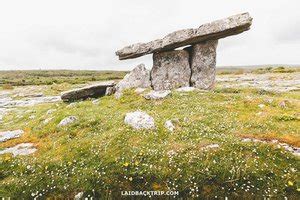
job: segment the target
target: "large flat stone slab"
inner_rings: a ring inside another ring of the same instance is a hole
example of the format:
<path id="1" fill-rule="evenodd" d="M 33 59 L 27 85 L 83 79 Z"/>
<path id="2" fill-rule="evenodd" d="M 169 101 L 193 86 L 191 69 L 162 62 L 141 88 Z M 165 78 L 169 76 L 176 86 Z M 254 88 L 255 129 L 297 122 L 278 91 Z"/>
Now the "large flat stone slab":
<path id="1" fill-rule="evenodd" d="M 61 98 L 62 100 L 66 102 L 70 102 L 78 100 L 83 100 L 89 98 L 94 98 L 104 96 L 106 93 L 107 88 L 116 86 L 114 81 L 107 81 L 109 82 L 104 82 L 97 84 L 92 85 L 81 88 L 76 89 L 68 91 L 62 93 Z"/>
<path id="2" fill-rule="evenodd" d="M 245 31 L 249 30 L 252 23 L 252 19 L 248 12 L 236 15 L 230 17 L 205 24 L 195 29 L 187 29 L 176 31 L 167 35 L 163 39 L 159 39 L 146 43 L 139 43 L 128 46 L 122 49 L 117 51 L 116 54 L 119 58 L 121 60 L 139 57 L 144 55 L 153 53 L 157 52 L 161 52 L 175 49 L 183 46 L 196 44 L 208 40 L 214 40 L 241 33 Z"/>
<path id="3" fill-rule="evenodd" d="M 191 71 L 189 63 L 189 53 L 184 50 L 175 50 L 171 51 L 163 52 L 153 54 L 153 67 L 151 71 L 151 84 L 154 90 L 168 90 L 181 87 L 188 87 L 189 85 L 191 75 Z"/>

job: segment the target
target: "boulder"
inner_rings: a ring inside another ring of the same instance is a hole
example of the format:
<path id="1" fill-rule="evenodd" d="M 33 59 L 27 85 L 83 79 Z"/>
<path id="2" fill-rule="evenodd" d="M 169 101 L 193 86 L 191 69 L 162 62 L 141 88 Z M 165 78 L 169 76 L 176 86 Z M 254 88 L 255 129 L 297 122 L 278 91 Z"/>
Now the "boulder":
<path id="1" fill-rule="evenodd" d="M 136 67 L 128 74 L 125 75 L 125 76 L 115 87 L 116 90 L 115 97 L 118 98 L 122 96 L 122 91 L 126 89 L 142 87 L 140 88 L 146 88 L 151 86 L 150 78 L 150 74 L 149 70 L 146 69 L 144 64 L 141 64 Z"/>
<path id="2" fill-rule="evenodd" d="M 76 89 L 68 91 L 62 93 L 61 98 L 62 100 L 66 102 L 70 102 L 78 100 L 83 100 L 89 98 L 95 98 L 100 97 L 105 95 L 106 93 L 107 88 L 112 87 L 115 85 L 114 81 L 107 81 L 109 82 L 104 82 L 88 86 L 81 88 Z"/>
<path id="3" fill-rule="evenodd" d="M 184 87 L 188 87 L 190 82 L 191 70 L 189 64 L 189 53 L 184 50 L 173 50 L 175 51 L 170 51 L 158 53 L 153 54 L 153 67 L 151 71 L 151 83 L 154 90 L 169 90 L 175 88 Z"/>
<path id="4" fill-rule="evenodd" d="M 203 43 L 196 44 L 190 48 L 189 49 L 190 53 L 191 77 L 191 86 L 202 89 L 210 89 L 214 87 L 216 72 L 216 50 L 218 42 L 217 40 L 210 40 L 212 41 L 201 42 Z"/>
<path id="5" fill-rule="evenodd" d="M 146 113 L 141 111 L 134 111 L 136 112 L 131 112 L 126 114 L 124 121 L 124 123 L 132 127 L 133 128 L 138 130 L 143 129 L 154 129 L 155 127 L 155 123 L 153 118 Z"/>
<path id="6" fill-rule="evenodd" d="M 157 100 L 162 99 L 166 97 L 171 94 L 171 91 L 170 90 L 167 90 L 163 91 L 151 91 L 148 93 L 144 95 L 144 98 L 148 100 Z"/>
<path id="7" fill-rule="evenodd" d="M 252 19 L 248 12 L 236 15 L 230 17 L 202 25 L 198 28 L 194 29 L 187 29 L 176 31 L 166 36 L 162 39 L 158 39 L 147 43 L 139 43 L 128 46 L 122 49 L 117 51 L 116 54 L 120 60 L 139 57 L 144 55 L 153 53 L 158 52 L 162 52 L 175 49 L 181 47 L 188 45 L 193 45 L 208 40 L 214 40 L 241 33 L 245 31 L 249 30 L 252 23 Z"/>

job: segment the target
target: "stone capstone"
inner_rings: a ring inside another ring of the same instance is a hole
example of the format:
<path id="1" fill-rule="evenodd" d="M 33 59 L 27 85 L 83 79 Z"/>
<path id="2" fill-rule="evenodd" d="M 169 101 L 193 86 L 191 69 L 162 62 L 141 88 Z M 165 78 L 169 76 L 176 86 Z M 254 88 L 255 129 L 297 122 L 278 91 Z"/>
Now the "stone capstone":
<path id="1" fill-rule="evenodd" d="M 128 74 L 126 74 L 124 78 L 115 86 L 116 94 L 115 92 L 115 97 L 118 98 L 122 96 L 122 91 L 126 89 L 142 87 L 140 88 L 147 88 L 151 86 L 150 78 L 150 74 L 149 70 L 146 69 L 144 64 L 141 64 L 136 67 Z"/>
<path id="2" fill-rule="evenodd" d="M 212 41 L 208 41 L 193 45 L 190 49 L 189 47 L 190 55 L 191 79 L 191 86 L 202 89 L 209 89 L 213 88 L 215 82 L 216 70 L 216 50 L 218 42 L 217 40 L 210 40 Z"/>
<path id="3" fill-rule="evenodd" d="M 136 112 L 131 112 L 126 114 L 124 121 L 124 123 L 132 127 L 133 128 L 138 130 L 143 129 L 154 129 L 155 127 L 155 123 L 153 118 L 146 113 L 141 111 L 134 111 Z"/>
<path id="4" fill-rule="evenodd" d="M 117 51 L 116 54 L 119 58 L 121 60 L 139 57 L 144 55 L 158 52 L 162 52 L 175 49 L 180 47 L 197 44 L 209 40 L 215 40 L 229 36 L 238 34 L 243 32 L 249 30 L 252 23 L 252 19 L 249 13 L 244 13 L 236 15 L 230 17 L 202 25 L 198 28 L 194 29 L 186 29 L 173 32 L 164 37 L 165 38 L 155 40 L 147 43 L 139 43 L 128 46 L 122 49 Z"/>
<path id="5" fill-rule="evenodd" d="M 83 100 L 89 98 L 95 98 L 100 97 L 105 95 L 107 91 L 107 88 L 110 88 L 114 86 L 116 82 L 112 81 L 107 81 L 109 82 L 104 82 L 88 86 L 81 88 L 76 89 L 68 91 L 62 93 L 61 98 L 62 100 L 66 102 L 70 102 L 78 100 Z"/>
<path id="6" fill-rule="evenodd" d="M 151 71 L 151 83 L 154 90 L 169 90 L 174 88 L 183 87 L 188 87 L 189 85 L 191 74 L 191 70 L 189 64 L 189 55 L 187 51 L 183 50 L 173 50 L 175 51 L 170 51 L 158 53 L 153 54 L 153 67 Z"/>

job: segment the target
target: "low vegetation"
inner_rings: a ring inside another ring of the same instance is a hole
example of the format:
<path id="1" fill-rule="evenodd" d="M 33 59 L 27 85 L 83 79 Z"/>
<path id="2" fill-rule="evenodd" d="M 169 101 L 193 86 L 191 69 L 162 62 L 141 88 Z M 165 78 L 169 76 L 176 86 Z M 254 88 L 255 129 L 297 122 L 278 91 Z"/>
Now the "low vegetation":
<path id="1" fill-rule="evenodd" d="M 24 142 L 33 142 L 39 150 L 34 155 L 13 157 L 9 154 L 1 155 L 0 168 L 0 196 L 29 199 L 36 197 L 53 199 L 72 198 L 79 192 L 84 192 L 85 197 L 94 197 L 102 199 L 120 199 L 121 191 L 140 190 L 178 191 L 181 197 L 197 197 L 201 199 L 223 198 L 248 199 L 261 199 L 265 197 L 296 199 L 300 198 L 299 158 L 270 142 L 275 139 L 300 148 L 299 112 L 300 106 L 300 91 L 284 93 L 264 93 L 257 89 L 239 88 L 227 89 L 217 85 L 216 89 L 205 93 L 193 92 L 187 94 L 175 92 L 165 100 L 149 101 L 131 90 L 126 91 L 123 97 L 117 101 L 113 96 L 102 97 L 97 105 L 91 99 L 70 105 L 65 103 L 45 104 L 12 112 L 5 117 L 0 125 L 0 130 L 22 129 L 26 131 L 24 136 L 0 144 L 0 149 Z M 143 110 L 155 119 L 156 130 L 136 131 L 123 123 L 125 114 L 136 110 Z M 56 127 L 63 118 L 73 115 L 79 118 L 76 122 L 65 127 Z M 169 132 L 164 126 L 165 120 L 173 120 L 176 128 L 174 132 Z M 245 137 L 258 138 L 271 143 L 242 142 Z M 219 148 L 205 148 L 209 145 L 219 145 Z M 280 106 L 281 101 L 288 101 L 285 107 Z M 56 109 L 52 114 L 46 114 L 49 109 Z M 43 122 L 50 118 L 49 124 Z"/>
<path id="2" fill-rule="evenodd" d="M 0 71 L 0 86 L 10 85 L 13 86 L 36 85 L 47 85 L 65 83 L 76 84 L 80 84 L 92 81 L 114 80 L 123 78 L 126 72 L 122 71 L 99 71 L 77 70 L 29 70 L 27 71 Z"/>

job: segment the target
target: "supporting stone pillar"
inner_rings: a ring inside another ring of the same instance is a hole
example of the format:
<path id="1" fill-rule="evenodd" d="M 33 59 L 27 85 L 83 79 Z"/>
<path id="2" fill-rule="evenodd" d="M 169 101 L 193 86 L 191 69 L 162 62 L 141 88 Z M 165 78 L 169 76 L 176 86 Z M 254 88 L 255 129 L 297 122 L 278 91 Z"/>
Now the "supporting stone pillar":
<path id="1" fill-rule="evenodd" d="M 189 63 L 189 53 L 184 50 L 174 50 L 172 51 L 162 52 L 153 54 L 153 67 L 151 73 L 151 83 L 154 90 L 167 90 L 180 87 L 185 87 L 189 86 L 190 79 L 191 75 L 191 71 Z"/>
<path id="2" fill-rule="evenodd" d="M 194 45 L 189 48 L 190 54 L 191 77 L 191 86 L 196 87 L 202 89 L 211 89 L 214 87 L 216 72 L 216 50 L 218 42 L 218 40 L 211 40 L 209 41 L 204 42 Z"/>

